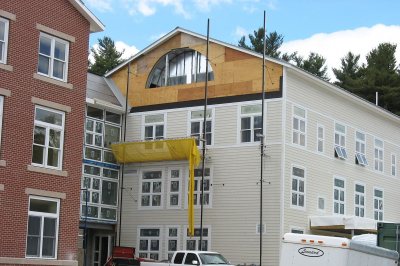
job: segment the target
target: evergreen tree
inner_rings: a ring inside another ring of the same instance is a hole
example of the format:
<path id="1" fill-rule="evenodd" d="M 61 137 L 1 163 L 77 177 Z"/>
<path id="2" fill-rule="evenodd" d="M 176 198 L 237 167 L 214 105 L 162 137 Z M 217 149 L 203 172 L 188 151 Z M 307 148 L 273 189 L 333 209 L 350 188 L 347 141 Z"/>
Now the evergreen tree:
<path id="1" fill-rule="evenodd" d="M 237 46 L 248 49 L 259 53 L 263 53 L 263 48 L 264 28 L 260 28 L 254 31 L 254 34 L 249 34 L 248 36 L 250 41 L 250 45 L 247 45 L 246 41 L 246 37 L 244 35 L 239 41 Z M 280 58 L 281 51 L 278 51 L 281 46 L 283 42 L 284 36 L 275 31 L 266 35 L 266 44 L 265 55 L 276 58 Z"/>
<path id="2" fill-rule="evenodd" d="M 295 55 L 294 60 L 297 66 L 329 82 L 329 78 L 327 74 L 327 66 L 325 65 L 326 61 L 326 59 L 322 56 L 316 53 L 312 52 L 311 52 L 308 57 L 308 58 L 304 59 L 300 56 L 296 56 Z"/>
<path id="3" fill-rule="evenodd" d="M 360 55 L 356 55 L 349 51 L 341 60 L 341 67 L 337 69 L 335 68 L 332 69 L 335 76 L 338 81 L 335 82 L 335 84 L 345 89 L 355 93 L 361 86 L 361 82 L 362 70 L 359 64 Z"/>
<path id="4" fill-rule="evenodd" d="M 94 60 L 93 64 L 89 63 L 89 72 L 95 74 L 99 75 L 103 75 L 108 71 L 112 69 L 124 61 L 121 57 L 124 51 L 120 52 L 117 51 L 114 41 L 109 37 L 106 36 L 102 39 L 98 39 L 98 43 L 99 45 L 98 49 L 91 48 L 91 52 L 93 53 Z"/>

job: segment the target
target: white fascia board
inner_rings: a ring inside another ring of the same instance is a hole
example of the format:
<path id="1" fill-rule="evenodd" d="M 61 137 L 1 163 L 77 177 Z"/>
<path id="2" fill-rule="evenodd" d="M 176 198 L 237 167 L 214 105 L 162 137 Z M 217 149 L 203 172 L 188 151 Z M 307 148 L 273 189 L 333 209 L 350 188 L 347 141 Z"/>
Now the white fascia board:
<path id="1" fill-rule="evenodd" d="M 114 95 L 117 99 L 123 109 L 125 110 L 126 106 L 126 98 L 122 93 L 117 87 L 113 81 L 112 79 L 102 77 L 104 78 L 104 80 Z M 128 113 L 131 107 L 128 101 Z"/>
<path id="2" fill-rule="evenodd" d="M 69 1 L 85 18 L 89 21 L 90 25 L 90 31 L 91 33 L 104 31 L 105 29 L 105 27 L 103 23 L 86 7 L 81 0 L 69 0 Z"/>

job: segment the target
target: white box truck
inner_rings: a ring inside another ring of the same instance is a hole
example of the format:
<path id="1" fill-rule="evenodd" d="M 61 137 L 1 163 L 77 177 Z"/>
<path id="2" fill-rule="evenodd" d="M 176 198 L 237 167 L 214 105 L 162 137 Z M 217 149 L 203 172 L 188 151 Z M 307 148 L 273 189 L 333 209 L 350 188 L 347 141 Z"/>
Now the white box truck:
<path id="1" fill-rule="evenodd" d="M 280 266 L 395 266 L 398 262 L 399 254 L 395 251 L 390 250 L 374 246 L 367 245 L 350 240 L 346 238 L 322 236 L 318 235 L 296 234 L 288 233 L 283 236 L 280 257 Z"/>

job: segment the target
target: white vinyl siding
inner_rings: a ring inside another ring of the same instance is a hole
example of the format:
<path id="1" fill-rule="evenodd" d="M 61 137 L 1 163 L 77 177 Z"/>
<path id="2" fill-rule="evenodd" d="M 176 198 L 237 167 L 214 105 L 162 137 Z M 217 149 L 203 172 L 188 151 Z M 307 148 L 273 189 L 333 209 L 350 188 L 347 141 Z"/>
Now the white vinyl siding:
<path id="1" fill-rule="evenodd" d="M 384 208 L 383 199 L 383 191 L 382 189 L 374 188 L 374 219 L 378 221 L 383 221 Z"/>
<path id="2" fill-rule="evenodd" d="M 334 201 L 333 212 L 335 214 L 344 215 L 345 213 L 345 180 L 340 178 L 335 177 L 334 180 L 334 184 L 333 203 Z"/>
<path id="3" fill-rule="evenodd" d="M 365 217 L 365 186 L 361 184 L 356 183 L 355 186 L 355 195 L 354 202 L 355 212 L 355 216 L 361 217 Z"/>
<path id="4" fill-rule="evenodd" d="M 258 105 L 252 105 L 240 106 L 240 142 L 243 143 L 255 142 L 260 141 L 261 136 L 259 136 L 262 131 L 262 114 L 261 116 L 262 107 L 259 103 Z"/>
<path id="5" fill-rule="evenodd" d="M 2 64 L 6 64 L 7 62 L 7 56 L 8 42 L 9 24 L 9 20 L 0 17 L 0 63 Z"/>
<path id="6" fill-rule="evenodd" d="M 293 129 L 292 138 L 292 143 L 295 144 L 305 147 L 306 145 L 306 111 L 303 109 L 296 106 L 294 106 L 293 109 L 293 122 L 292 127 L 293 125 L 292 131 Z"/>
<path id="7" fill-rule="evenodd" d="M 317 151 L 321 153 L 325 152 L 324 151 L 324 144 L 325 136 L 324 127 L 322 125 L 318 125 L 317 130 Z"/>
<path id="8" fill-rule="evenodd" d="M 341 159 L 347 159 L 346 142 L 346 126 L 343 125 L 338 123 L 335 123 L 335 156 Z"/>
<path id="9" fill-rule="evenodd" d="M 374 143 L 375 144 L 374 149 L 374 168 L 376 171 L 383 172 L 383 159 L 384 145 L 382 140 L 378 139 L 375 138 Z"/>
<path id="10" fill-rule="evenodd" d="M 144 118 L 143 139 L 146 140 L 152 140 L 163 139 L 166 137 L 165 134 L 165 115 L 163 114 L 156 114 L 154 115 L 146 115 Z"/>
<path id="11" fill-rule="evenodd" d="M 292 207 L 304 208 L 305 206 L 305 170 L 301 168 L 297 167 L 292 167 L 292 199 L 291 203 Z"/>

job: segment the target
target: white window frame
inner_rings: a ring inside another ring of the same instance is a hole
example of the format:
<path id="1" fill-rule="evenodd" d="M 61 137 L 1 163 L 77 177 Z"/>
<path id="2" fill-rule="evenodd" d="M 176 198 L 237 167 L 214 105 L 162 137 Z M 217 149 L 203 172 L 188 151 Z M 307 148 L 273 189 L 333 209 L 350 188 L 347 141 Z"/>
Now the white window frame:
<path id="1" fill-rule="evenodd" d="M 139 186 L 139 191 L 138 208 L 141 210 L 156 210 L 163 209 L 164 207 L 164 194 L 165 180 L 164 182 L 165 175 L 165 171 L 162 170 L 164 169 L 158 168 L 147 168 L 140 171 L 139 181 L 140 179 Z M 159 179 L 143 179 L 143 176 L 145 172 L 161 172 L 161 178 Z M 152 196 L 155 195 L 160 195 L 160 206 L 152 206 Z M 161 191 L 156 193 L 152 192 L 153 190 L 153 182 L 161 182 Z M 142 184 L 145 182 L 150 182 L 150 192 L 148 193 L 143 193 L 142 190 Z M 150 197 L 149 206 L 142 206 L 142 196 L 144 196 L 145 195 L 149 195 Z"/>
<path id="2" fill-rule="evenodd" d="M 142 140 L 149 141 L 154 140 L 158 140 L 165 139 L 167 135 L 166 131 L 167 127 L 167 117 L 166 113 L 147 113 L 142 116 Z M 152 116 L 155 115 L 163 115 L 163 120 L 162 122 L 158 122 L 146 123 L 145 121 L 147 116 Z M 163 137 L 161 138 L 156 138 L 155 134 L 156 132 L 156 126 L 158 126 L 161 125 L 163 126 Z M 145 130 L 147 126 L 152 126 L 152 129 L 153 133 L 152 138 L 147 138 L 146 140 L 145 134 Z"/>
<path id="3" fill-rule="evenodd" d="M 373 192 L 373 219 L 379 221 L 383 221 L 384 219 L 384 191 L 383 189 L 378 187 L 374 187 Z M 381 191 L 382 193 L 382 197 L 379 197 L 375 196 L 375 191 Z M 381 219 L 379 218 L 379 214 L 383 214 L 382 215 Z M 376 202 L 377 200 L 378 208 L 376 208 L 376 207 Z M 378 220 L 376 217 L 376 212 L 378 215 Z"/>
<path id="4" fill-rule="evenodd" d="M 291 195 L 290 200 L 291 208 L 299 209 L 303 210 L 306 209 L 306 168 L 298 165 L 292 165 L 291 170 L 291 186 L 290 184 L 291 190 Z M 302 177 L 293 175 L 293 169 L 296 168 L 304 171 L 304 176 Z M 303 206 L 299 206 L 299 197 L 303 195 Z M 297 180 L 297 185 L 296 190 L 293 190 L 293 180 Z M 300 181 L 303 181 L 303 192 L 299 191 L 300 183 Z M 296 194 L 296 197 L 297 205 L 293 204 L 293 194 Z"/>
<path id="5" fill-rule="evenodd" d="M 196 251 L 200 241 L 200 236 L 196 236 L 190 237 L 187 235 L 188 229 L 187 225 L 184 229 L 183 236 L 183 250 L 188 250 L 187 245 L 187 241 L 190 240 L 195 240 L 196 242 L 196 249 L 190 251 Z M 207 251 L 211 251 L 212 250 L 211 245 L 211 226 L 209 225 L 203 225 L 203 230 L 206 229 L 208 230 L 208 235 L 202 237 L 202 241 L 207 241 Z M 200 225 L 195 225 L 194 227 L 195 231 L 196 229 L 200 230 Z"/>
<path id="6" fill-rule="evenodd" d="M 182 250 L 181 249 L 181 245 L 180 241 L 181 237 L 181 227 L 178 225 L 167 225 L 165 228 L 165 250 L 164 259 L 168 259 L 169 261 L 169 255 L 173 255 L 174 253 L 174 251 L 167 250 L 169 249 L 169 241 L 172 240 L 176 240 L 176 251 Z M 169 236 L 169 230 L 171 229 L 176 229 L 177 231 L 177 236 Z"/>
<path id="7" fill-rule="evenodd" d="M 325 149 L 325 127 L 323 125 L 319 124 L 317 126 L 317 152 L 322 153 L 324 153 Z M 322 131 L 322 136 L 319 135 L 320 128 Z M 321 142 L 321 146 L 320 148 L 320 144 Z"/>
<path id="8" fill-rule="evenodd" d="M 363 132 L 357 130 L 356 132 L 355 130 L 355 142 L 356 146 L 355 155 L 355 163 L 361 166 L 368 166 L 368 162 L 366 158 L 366 134 Z M 358 138 L 358 134 L 359 134 L 363 135 L 364 139 L 362 139 Z"/>
<path id="9" fill-rule="evenodd" d="M 199 111 L 203 112 L 204 110 L 205 109 L 201 109 L 195 108 L 197 109 L 192 109 L 188 111 L 188 126 L 187 135 L 191 137 L 195 137 L 194 133 L 192 136 L 191 127 L 192 122 L 200 122 L 200 128 L 199 126 L 200 132 L 199 139 L 202 139 L 203 135 L 202 136 L 204 123 L 204 118 L 192 118 L 192 112 L 196 112 Z M 209 119 L 207 116 L 206 122 L 211 121 L 211 132 L 207 132 L 211 134 L 211 143 L 209 144 L 206 143 L 207 146 L 213 146 L 214 144 L 214 132 L 215 122 L 214 118 L 215 116 L 215 108 L 208 108 L 207 111 L 211 113 Z M 198 140 L 198 146 L 202 148 L 202 142 Z"/>
<path id="10" fill-rule="evenodd" d="M 292 108 L 292 144 L 297 145 L 301 147 L 306 147 L 307 145 L 307 110 L 304 108 L 297 105 L 293 105 Z M 302 111 L 304 111 L 304 117 L 300 116 L 301 115 L 296 114 L 295 110 L 296 108 Z M 302 145 L 301 140 L 301 136 L 304 136 L 304 145 Z M 304 132 L 301 128 L 301 123 L 304 122 Z M 298 129 L 295 129 L 294 125 L 295 123 L 298 125 Z M 297 137 L 297 143 L 295 140 L 295 134 Z"/>
<path id="11" fill-rule="evenodd" d="M 4 108 L 4 96 L 1 96 L 0 94 L 0 150 L 1 152 L 2 134 L 2 127 L 4 110 L 3 106 Z"/>
<path id="12" fill-rule="evenodd" d="M 182 194 L 183 178 L 184 174 L 183 169 L 180 167 L 170 167 L 172 168 L 168 168 L 168 172 L 167 199 L 167 208 L 170 209 L 180 209 L 182 205 Z M 176 192 L 172 192 L 171 190 L 171 186 L 173 181 L 175 181 L 179 182 L 179 186 L 178 189 L 180 189 Z M 171 195 L 178 195 L 178 205 L 171 205 Z M 172 171 L 173 171 L 175 170 L 179 171 L 179 177 L 177 178 L 172 178 Z"/>
<path id="13" fill-rule="evenodd" d="M 40 248 L 40 252 L 39 250 L 40 255 L 39 257 L 33 256 L 28 256 L 26 253 L 27 250 L 25 250 L 25 257 L 28 258 L 52 259 L 57 259 L 58 251 L 58 236 L 59 232 L 60 212 L 60 199 L 50 198 L 31 195 L 30 194 L 28 201 L 28 214 L 27 229 L 26 233 L 28 236 L 29 216 L 41 217 L 41 225 Z M 55 218 L 57 219 L 56 224 L 56 229 L 55 233 L 56 237 L 55 242 L 55 256 L 53 257 L 43 257 L 42 255 L 43 241 L 43 228 L 44 224 L 43 222 L 44 218 Z M 30 205 L 31 199 L 35 199 L 52 202 L 56 202 L 57 204 L 57 212 L 56 214 L 46 213 L 40 212 L 30 211 Z"/>
<path id="14" fill-rule="evenodd" d="M 63 146 L 64 142 L 65 122 L 65 114 L 64 112 L 49 108 L 37 105 L 35 106 L 34 121 L 34 131 L 36 126 L 44 127 L 46 129 L 45 144 L 44 146 L 43 144 L 44 149 L 44 153 L 43 164 L 33 163 L 34 162 L 30 163 L 34 166 L 37 166 L 47 168 L 58 170 L 62 170 L 63 158 Z M 51 166 L 47 165 L 48 153 L 49 145 L 48 147 L 49 139 L 49 133 L 50 129 L 53 129 L 61 132 L 60 135 L 60 146 L 59 151 L 60 151 L 58 159 L 58 166 L 56 167 Z M 60 126 L 36 120 L 36 109 L 40 109 L 55 113 L 62 115 L 62 126 Z M 33 131 L 32 148 L 32 157 L 33 155 L 33 146 L 38 144 L 34 144 L 34 133 Z"/>
<path id="15" fill-rule="evenodd" d="M 69 42 L 65 40 L 59 38 L 42 32 L 40 32 L 39 40 L 38 61 L 38 66 L 39 64 L 39 55 L 42 55 L 40 52 L 40 38 L 43 37 L 50 39 L 51 39 L 51 46 L 50 57 L 47 55 L 42 54 L 44 56 L 50 59 L 49 66 L 49 74 L 41 73 L 38 68 L 36 72 L 40 75 L 46 76 L 47 77 L 65 82 L 67 81 L 68 73 L 69 51 Z M 65 61 L 62 61 L 63 62 L 65 63 L 64 73 L 63 74 L 63 78 L 61 79 L 54 76 L 53 75 L 53 69 L 54 61 L 57 60 L 57 61 L 61 61 L 62 60 L 56 59 L 55 59 L 54 54 L 55 45 L 55 41 L 65 44 Z"/>
<path id="16" fill-rule="evenodd" d="M 346 215 L 346 182 L 345 178 L 337 176 L 334 176 L 333 181 L 333 207 L 332 211 L 334 215 L 339 215 L 341 216 Z M 344 185 L 344 188 L 337 187 L 335 184 L 335 179 L 337 179 L 343 181 Z M 335 199 L 335 192 L 336 188 L 338 191 L 338 200 Z M 335 213 L 335 203 L 339 204 L 338 205 L 338 213 Z M 340 204 L 343 204 L 343 214 L 340 213 Z M 343 192 L 343 201 L 340 200 L 340 192 Z"/>
<path id="17" fill-rule="evenodd" d="M 202 208 L 212 208 L 213 188 L 212 184 L 213 176 L 213 168 L 214 167 L 210 166 L 209 167 L 205 166 L 206 169 L 209 168 L 210 174 L 209 176 L 204 175 L 204 181 L 209 180 L 209 190 L 208 192 L 204 190 L 204 192 L 203 197 L 207 194 L 209 195 L 209 203 L 208 205 L 204 204 Z M 201 176 L 196 177 L 195 175 L 194 178 L 195 183 L 197 180 L 197 191 L 195 185 L 194 190 L 194 196 L 196 196 L 196 203 L 194 204 L 194 208 L 197 209 L 201 208 L 201 200 L 200 202 L 201 194 Z M 185 208 L 188 208 L 189 200 L 189 181 L 190 177 L 189 176 L 189 172 L 188 172 L 185 184 L 185 191 L 186 197 L 185 204 Z"/>
<path id="18" fill-rule="evenodd" d="M 359 182 L 355 182 L 354 185 L 354 215 L 358 217 L 365 218 L 366 216 L 366 185 L 363 183 Z M 357 185 L 362 186 L 364 190 L 364 192 L 358 192 L 356 189 Z M 358 195 L 359 199 L 359 203 L 357 205 L 356 199 Z M 357 214 L 357 207 L 359 211 L 359 212 L 358 216 Z M 361 217 L 361 210 L 363 211 L 363 215 Z M 363 204 L 361 204 L 361 199 L 363 199 Z"/>
<path id="19" fill-rule="evenodd" d="M 391 156 L 391 175 L 395 177 L 397 176 L 397 155 L 394 153 L 392 153 Z M 0 125 L 0 130 L 1 128 L 1 123 Z"/>
<path id="20" fill-rule="evenodd" d="M 8 20 L 4 18 L 0 17 L 0 22 L 4 22 L 5 23 L 4 40 L 5 41 L 0 40 L 0 42 L 3 42 L 4 44 L 2 51 L 1 49 L 0 52 L 0 53 L 2 60 L 0 60 L 0 64 L 7 64 L 8 43 L 10 41 L 8 40 L 9 34 L 9 20 Z"/>
<path id="21" fill-rule="evenodd" d="M 150 258 L 150 253 L 157 253 L 158 255 L 158 259 L 156 260 L 160 260 L 163 253 L 163 229 L 161 225 L 153 225 L 145 226 L 147 225 L 142 225 L 137 227 L 137 243 L 136 256 L 137 254 L 138 258 L 140 253 L 147 253 L 148 258 Z M 142 237 L 140 234 L 142 229 L 144 230 L 148 229 L 152 230 L 154 229 L 158 229 L 159 231 L 159 237 L 145 236 Z M 151 252 L 151 240 L 158 240 L 159 247 L 158 251 Z M 147 240 L 148 242 L 148 248 L 146 251 L 140 249 L 140 240 Z"/>
<path id="22" fill-rule="evenodd" d="M 327 204 L 326 203 L 327 201 L 326 197 L 322 196 L 317 196 L 317 203 L 316 208 L 319 212 L 324 213 L 326 212 L 326 208 Z M 322 199 L 324 202 L 324 208 L 322 209 L 320 208 L 319 203 L 319 199 Z"/>
<path id="23" fill-rule="evenodd" d="M 254 112 L 250 113 L 242 114 L 242 107 L 251 106 L 255 106 L 259 105 L 261 108 L 262 104 L 260 103 L 248 103 L 244 104 L 238 105 L 238 119 L 237 124 L 238 132 L 237 143 L 240 144 L 244 145 L 249 144 L 259 143 L 261 141 L 254 141 L 254 130 L 255 132 L 254 125 L 254 118 L 259 116 L 262 120 L 262 111 L 258 112 Z M 246 142 L 242 142 L 242 133 L 241 124 L 242 118 L 250 118 L 250 130 L 251 132 L 250 137 L 250 141 Z M 264 120 L 263 126 L 264 124 L 264 134 L 266 133 L 265 128 L 266 124 Z M 266 108 L 264 108 L 265 112 Z"/>
<path id="24" fill-rule="evenodd" d="M 374 138 L 374 170 L 378 172 L 383 173 L 384 171 L 384 142 L 383 140 L 378 138 Z M 377 141 L 383 142 L 382 143 L 382 147 L 378 147 L 377 145 Z M 381 153 L 382 156 L 380 156 L 380 151 Z M 378 157 L 377 155 L 378 152 Z"/>
<path id="25" fill-rule="evenodd" d="M 335 122 L 334 125 L 334 150 L 335 156 L 341 159 L 346 160 L 348 157 L 346 147 L 346 135 L 347 129 L 346 125 L 343 124 L 338 122 Z M 338 131 L 336 128 L 337 125 L 345 127 L 344 128 L 344 132 Z M 336 140 L 336 136 L 338 136 L 338 141 Z M 343 139 L 343 144 L 342 142 Z"/>

